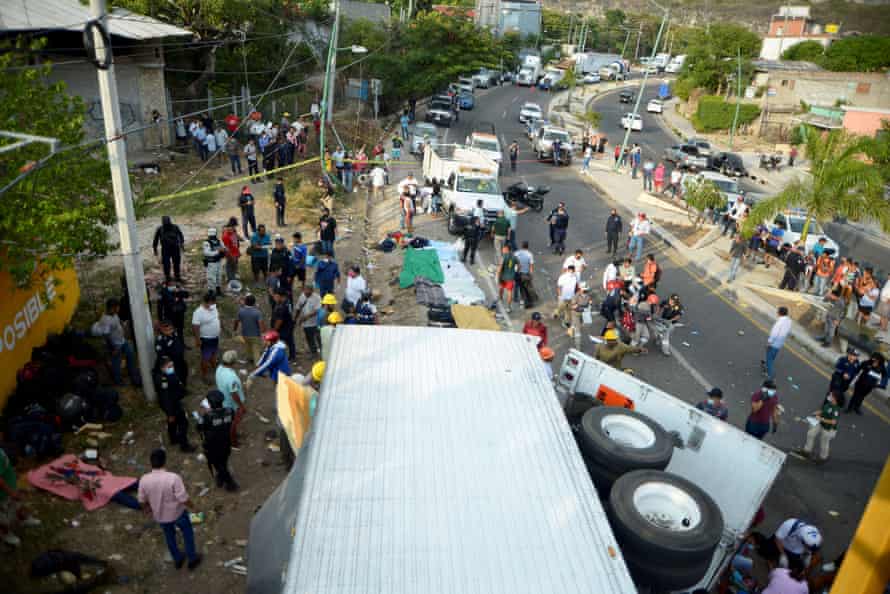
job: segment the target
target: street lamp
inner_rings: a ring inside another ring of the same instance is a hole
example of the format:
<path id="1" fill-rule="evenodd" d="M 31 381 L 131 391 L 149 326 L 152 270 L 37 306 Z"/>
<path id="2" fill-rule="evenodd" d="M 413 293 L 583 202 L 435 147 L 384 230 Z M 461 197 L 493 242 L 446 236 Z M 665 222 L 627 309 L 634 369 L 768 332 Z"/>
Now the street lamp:
<path id="1" fill-rule="evenodd" d="M 645 87 L 648 79 L 649 69 L 647 66 L 644 70 L 644 76 L 641 82 L 630 120 L 626 122 L 627 127 L 621 148 L 621 153 L 622 157 L 626 150 L 633 123 L 636 119 Z M 669 17 L 669 9 L 661 6 L 653 0 L 649 1 L 658 8 L 663 11 L 663 16 L 653 48 L 650 59 L 650 65 L 654 60 L 662 34 Z M 617 171 L 621 162 L 621 159 L 616 160 L 614 168 Z"/>

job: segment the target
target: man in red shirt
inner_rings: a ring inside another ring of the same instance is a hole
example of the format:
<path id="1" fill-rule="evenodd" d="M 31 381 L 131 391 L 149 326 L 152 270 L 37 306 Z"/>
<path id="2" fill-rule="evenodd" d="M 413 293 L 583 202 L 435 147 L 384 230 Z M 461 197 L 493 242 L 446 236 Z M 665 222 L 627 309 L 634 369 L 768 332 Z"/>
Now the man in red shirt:
<path id="1" fill-rule="evenodd" d="M 538 311 L 531 314 L 531 319 L 525 323 L 522 332 L 524 334 L 539 337 L 540 341 L 537 345 L 538 349 L 547 346 L 548 336 L 547 326 L 543 324 L 541 315 Z"/>
<path id="2" fill-rule="evenodd" d="M 234 134 L 237 130 L 240 124 L 240 118 L 236 115 L 230 114 L 225 117 L 224 121 L 227 128 L 230 134 Z"/>
<path id="3" fill-rule="evenodd" d="M 776 385 L 773 380 L 768 379 L 763 382 L 762 387 L 751 396 L 751 411 L 746 422 L 745 431 L 749 434 L 762 440 L 770 430 L 772 423 L 772 432 L 776 431 L 779 419 L 779 398 L 777 394 Z"/>
<path id="4" fill-rule="evenodd" d="M 222 234 L 222 242 L 226 248 L 225 261 L 225 268 L 228 282 L 237 278 L 240 255 L 240 245 L 241 239 L 237 232 L 238 222 L 235 217 L 231 217 Z"/>

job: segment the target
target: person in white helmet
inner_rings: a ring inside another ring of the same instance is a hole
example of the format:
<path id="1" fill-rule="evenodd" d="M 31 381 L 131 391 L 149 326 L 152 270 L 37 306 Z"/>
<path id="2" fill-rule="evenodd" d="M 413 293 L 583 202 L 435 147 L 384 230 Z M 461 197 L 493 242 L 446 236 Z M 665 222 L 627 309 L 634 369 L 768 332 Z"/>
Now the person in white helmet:
<path id="1" fill-rule="evenodd" d="M 819 551 L 822 544 L 822 536 L 819 529 L 803 520 L 796 518 L 789 518 L 778 527 L 774 535 L 774 540 L 780 553 L 780 565 L 785 568 L 789 567 L 789 559 L 798 558 L 806 569 L 818 564 L 820 558 Z"/>
<path id="2" fill-rule="evenodd" d="M 217 230 L 212 227 L 208 229 L 208 235 L 203 243 L 202 248 L 203 261 L 206 269 L 207 285 L 207 290 L 218 296 L 221 296 L 222 272 L 222 262 L 226 253 L 226 248 L 217 236 Z"/>

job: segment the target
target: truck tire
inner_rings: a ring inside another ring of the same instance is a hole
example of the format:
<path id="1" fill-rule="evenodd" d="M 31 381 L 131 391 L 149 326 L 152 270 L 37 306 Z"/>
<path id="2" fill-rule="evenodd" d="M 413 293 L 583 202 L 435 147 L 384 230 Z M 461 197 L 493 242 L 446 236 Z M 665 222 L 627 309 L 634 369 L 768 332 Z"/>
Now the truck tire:
<path id="1" fill-rule="evenodd" d="M 453 206 L 449 211 L 448 222 L 447 226 L 449 234 L 456 235 L 460 233 L 461 229 L 456 226 L 455 214 Z"/>
<path id="2" fill-rule="evenodd" d="M 612 471 L 599 466 L 596 461 L 581 453 L 589 476 L 600 496 L 600 500 L 608 500 L 613 484 L 616 482 L 620 475 Z"/>
<path id="3" fill-rule="evenodd" d="M 602 467 L 619 475 L 635 470 L 644 469 L 662 470 L 667 467 L 673 452 L 674 443 L 671 437 L 662 427 L 645 415 L 626 409 L 614 407 L 597 407 L 587 411 L 582 418 L 579 439 L 582 450 Z"/>
<path id="4" fill-rule="evenodd" d="M 593 395 L 582 392 L 575 392 L 568 395 L 564 407 L 564 412 L 570 426 L 575 430 L 577 428 L 580 432 L 580 427 L 581 421 L 585 413 L 592 408 L 600 406 L 602 403 Z"/>
<path id="5" fill-rule="evenodd" d="M 648 587 L 657 592 L 664 592 L 680 590 L 685 590 L 699 583 L 706 573 L 710 566 L 711 559 L 697 564 L 685 565 L 653 563 L 648 559 L 641 559 L 624 554 L 624 558 L 627 566 L 635 583 L 638 587 Z"/>
<path id="6" fill-rule="evenodd" d="M 614 534 L 625 555 L 633 560 L 645 560 L 647 566 L 697 566 L 710 560 L 722 536 L 724 524 L 721 512 L 711 497 L 692 482 L 673 474 L 655 470 L 638 470 L 623 475 L 614 482 L 609 499 L 608 514 Z"/>

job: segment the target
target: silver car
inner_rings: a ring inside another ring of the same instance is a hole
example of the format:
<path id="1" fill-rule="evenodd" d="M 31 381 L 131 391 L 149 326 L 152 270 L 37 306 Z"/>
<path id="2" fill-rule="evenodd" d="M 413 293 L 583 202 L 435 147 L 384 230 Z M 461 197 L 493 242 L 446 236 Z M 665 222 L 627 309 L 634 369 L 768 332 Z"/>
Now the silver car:
<path id="1" fill-rule="evenodd" d="M 572 160 L 573 147 L 569 133 L 564 129 L 551 126 L 546 126 L 539 129 L 538 133 L 534 139 L 533 148 L 539 160 L 552 159 L 553 155 L 553 142 L 559 139 L 560 145 L 560 164 L 570 164 Z"/>
<path id="2" fill-rule="evenodd" d="M 411 134 L 410 147 L 411 154 L 423 154 L 423 145 L 426 144 L 434 148 L 438 145 L 438 135 L 436 126 L 432 124 L 424 122 L 416 122 L 413 127 Z"/>

